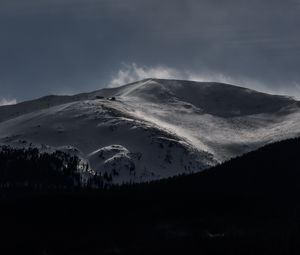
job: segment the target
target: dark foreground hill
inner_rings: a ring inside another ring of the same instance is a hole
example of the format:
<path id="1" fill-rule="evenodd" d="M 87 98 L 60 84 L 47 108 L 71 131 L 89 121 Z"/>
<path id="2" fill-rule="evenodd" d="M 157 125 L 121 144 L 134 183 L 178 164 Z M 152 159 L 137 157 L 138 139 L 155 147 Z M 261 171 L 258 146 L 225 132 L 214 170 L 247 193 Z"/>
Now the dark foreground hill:
<path id="1" fill-rule="evenodd" d="M 48 193 L 42 190 L 38 193 L 26 195 L 26 188 L 2 192 L 1 209 L 1 254 L 113 254 L 300 254 L 300 209 L 299 205 L 300 161 L 299 155 L 300 147 L 300 139 L 298 138 L 273 144 L 198 174 L 178 177 L 148 184 L 126 186 L 96 191 L 92 190 L 69 189 Z"/>
<path id="2" fill-rule="evenodd" d="M 183 195 L 187 197 L 191 197 L 204 196 L 205 193 L 208 196 L 220 195 L 233 196 L 274 198 L 277 200 L 282 197 L 286 200 L 287 196 L 294 198 L 298 197 L 300 190 L 300 138 L 295 138 L 271 144 L 237 158 L 232 159 L 224 163 L 203 172 L 184 176 L 176 177 L 166 180 L 154 182 L 145 189 L 157 192 L 166 192 L 173 195 L 177 193 L 179 196 Z"/>

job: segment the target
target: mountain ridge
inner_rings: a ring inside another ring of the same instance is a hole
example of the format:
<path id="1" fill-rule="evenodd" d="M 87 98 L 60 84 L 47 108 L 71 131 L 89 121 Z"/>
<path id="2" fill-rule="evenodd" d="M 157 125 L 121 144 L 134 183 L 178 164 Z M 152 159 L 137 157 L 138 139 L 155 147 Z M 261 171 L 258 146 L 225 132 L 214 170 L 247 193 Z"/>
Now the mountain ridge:
<path id="1" fill-rule="evenodd" d="M 55 149 L 64 146 L 71 146 L 83 160 L 87 161 L 94 172 L 111 175 L 114 183 L 130 182 L 141 182 L 164 178 L 184 173 L 189 173 L 201 171 L 223 161 L 255 149 L 272 142 L 298 136 L 300 132 L 300 125 L 297 120 L 300 116 L 299 102 L 291 98 L 284 96 L 271 95 L 240 87 L 219 83 L 204 83 L 176 80 L 147 79 L 115 88 L 108 88 L 88 93 L 84 93 L 72 96 L 50 96 L 11 106 L 0 107 L 0 144 L 20 147 L 25 146 L 34 146 L 41 147 L 45 145 Z"/>
<path id="2" fill-rule="evenodd" d="M 151 81 L 160 82 L 171 82 L 182 83 L 199 86 L 215 85 L 229 88 L 247 91 L 256 93 L 264 95 L 272 96 L 300 103 L 300 101 L 294 100 L 292 97 L 284 95 L 278 95 L 266 93 L 236 85 L 218 82 L 202 82 L 192 81 L 173 79 L 164 79 L 149 78 L 123 85 L 119 87 L 105 88 L 90 92 L 76 94 L 74 95 L 49 95 L 26 101 L 21 102 L 14 105 L 8 105 L 0 106 L 0 121 L 6 120 L 3 117 L 8 109 L 10 110 L 19 106 L 26 112 L 19 113 L 20 114 L 30 113 L 30 112 L 43 109 L 47 107 L 85 99 L 93 99 L 98 96 L 109 97 L 116 96 L 120 96 L 120 90 L 122 90 L 135 85 L 138 84 Z M 42 108 L 36 107 L 36 102 L 44 103 L 44 106 Z M 17 113 L 14 114 L 10 117 L 17 117 L 18 113 L 19 109 L 16 109 Z M 29 106 L 33 103 L 35 104 L 35 108 L 33 109 Z"/>

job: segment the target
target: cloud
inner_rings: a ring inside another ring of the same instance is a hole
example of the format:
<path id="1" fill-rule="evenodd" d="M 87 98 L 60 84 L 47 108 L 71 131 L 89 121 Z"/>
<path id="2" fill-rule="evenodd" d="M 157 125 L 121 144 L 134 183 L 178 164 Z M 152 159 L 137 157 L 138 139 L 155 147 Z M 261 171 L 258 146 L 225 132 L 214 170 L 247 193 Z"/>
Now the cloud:
<path id="1" fill-rule="evenodd" d="M 173 68 L 163 66 L 149 67 L 143 66 L 139 66 L 135 63 L 130 63 L 132 64 L 124 64 L 123 68 L 122 68 L 118 71 L 116 75 L 113 76 L 110 83 L 109 82 L 109 87 L 116 87 L 147 78 L 151 78 L 172 79 L 178 79 L 182 78 L 182 73 L 177 70 Z"/>
<path id="2" fill-rule="evenodd" d="M 152 66 L 148 67 L 139 65 L 135 63 L 129 64 L 124 64 L 122 68 L 113 76 L 108 86 L 109 87 L 115 87 L 120 86 L 137 81 L 148 78 L 167 79 L 176 79 L 196 81 L 203 82 L 218 82 L 234 84 L 238 84 L 239 82 L 231 77 L 227 75 L 221 73 L 213 72 L 202 72 L 200 71 L 198 72 L 186 70 L 179 70 L 175 68 L 166 66 Z"/>
<path id="3" fill-rule="evenodd" d="M 9 105 L 13 105 L 17 103 L 17 100 L 15 99 L 9 99 L 3 98 L 1 99 L 0 100 L 0 106 Z"/>

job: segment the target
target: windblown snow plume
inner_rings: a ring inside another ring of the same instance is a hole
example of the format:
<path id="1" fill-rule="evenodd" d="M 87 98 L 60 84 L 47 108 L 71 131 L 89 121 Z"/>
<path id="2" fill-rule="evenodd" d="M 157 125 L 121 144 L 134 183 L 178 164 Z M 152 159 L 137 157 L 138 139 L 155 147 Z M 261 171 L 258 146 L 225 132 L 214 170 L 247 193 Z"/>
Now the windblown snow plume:
<path id="1" fill-rule="evenodd" d="M 17 103 L 17 100 L 16 99 L 12 99 L 8 100 L 8 99 L 3 98 L 1 99 L 0 100 L 0 106 L 9 105 L 13 105 Z"/>
<path id="2" fill-rule="evenodd" d="M 119 70 L 117 74 L 113 77 L 109 85 L 109 87 L 118 87 L 122 85 L 149 78 L 158 78 L 163 79 L 178 78 L 182 77 L 182 75 L 177 69 L 161 66 L 151 67 L 147 67 L 139 66 L 135 63 L 130 63 L 132 64 L 124 64 L 122 69 Z"/>

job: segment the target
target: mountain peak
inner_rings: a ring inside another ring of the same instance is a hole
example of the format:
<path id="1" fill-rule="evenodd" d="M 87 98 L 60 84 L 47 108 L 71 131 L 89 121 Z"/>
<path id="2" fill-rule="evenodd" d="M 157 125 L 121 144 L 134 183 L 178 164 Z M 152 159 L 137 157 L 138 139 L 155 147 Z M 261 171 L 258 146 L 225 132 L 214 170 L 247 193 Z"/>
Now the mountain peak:
<path id="1" fill-rule="evenodd" d="M 201 82 L 181 80 L 163 79 L 157 79 L 149 78 L 120 87 L 105 92 L 109 92 L 110 96 L 125 97 L 129 97 L 143 101 L 163 104 L 180 102 L 187 103 L 197 108 L 206 113 L 222 117 L 230 117 L 263 113 L 270 113 L 279 111 L 280 109 L 294 105 L 296 101 L 291 98 L 284 96 L 272 95 L 241 87 L 223 83 L 211 82 Z"/>

